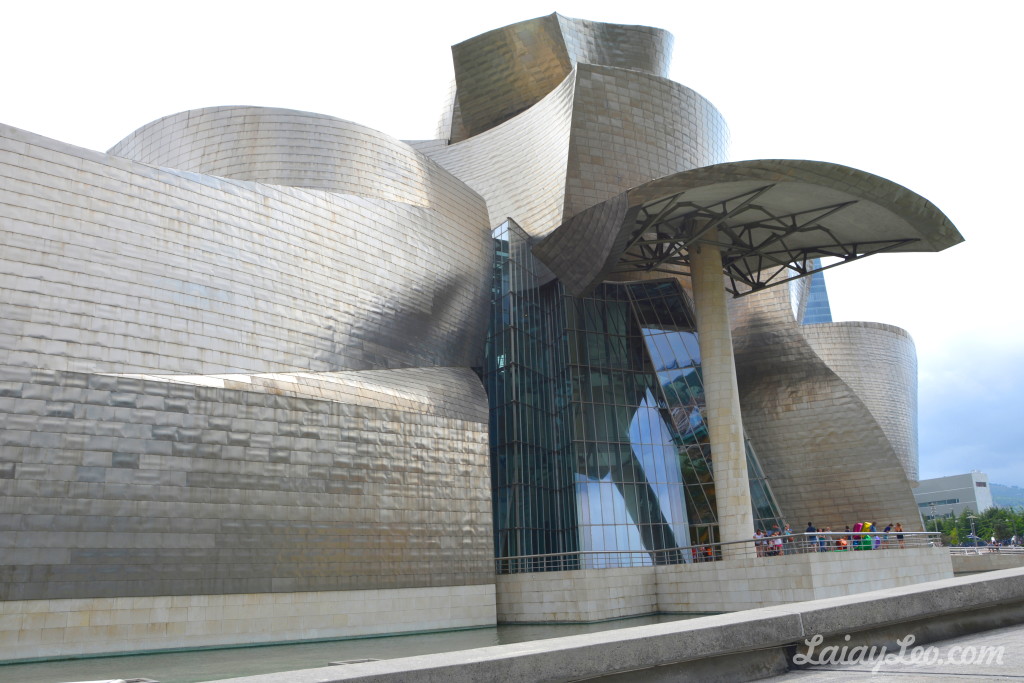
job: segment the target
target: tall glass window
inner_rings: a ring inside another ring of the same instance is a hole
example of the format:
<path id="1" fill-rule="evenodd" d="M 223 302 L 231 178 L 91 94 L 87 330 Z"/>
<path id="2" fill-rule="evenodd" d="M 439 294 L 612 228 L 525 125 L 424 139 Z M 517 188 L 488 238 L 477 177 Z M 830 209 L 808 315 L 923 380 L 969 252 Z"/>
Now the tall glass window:
<path id="1" fill-rule="evenodd" d="M 718 540 L 714 480 L 696 329 L 690 302 L 676 280 L 601 285 L 588 297 L 573 297 L 556 281 L 543 285 L 523 231 L 511 221 L 494 230 L 495 260 L 492 315 L 486 354 L 485 380 L 490 400 L 492 466 L 496 553 L 504 557 L 583 551 L 578 567 L 600 567 L 689 561 L 690 555 L 654 552 Z M 755 519 L 782 523 L 752 449 L 747 451 Z"/>

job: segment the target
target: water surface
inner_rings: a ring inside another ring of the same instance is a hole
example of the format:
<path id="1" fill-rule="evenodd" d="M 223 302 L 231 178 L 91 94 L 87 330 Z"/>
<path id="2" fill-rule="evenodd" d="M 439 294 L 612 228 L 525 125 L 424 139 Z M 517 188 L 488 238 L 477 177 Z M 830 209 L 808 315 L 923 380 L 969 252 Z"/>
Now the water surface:
<path id="1" fill-rule="evenodd" d="M 330 662 L 363 659 L 387 659 L 551 638 L 691 618 L 698 615 L 660 615 L 589 624 L 511 625 L 460 631 L 276 645 L 132 655 L 5 665 L 0 665 L 0 683 L 63 683 L 69 681 L 90 681 L 111 679 L 146 678 L 165 683 L 193 683 L 235 677 L 327 666 Z"/>

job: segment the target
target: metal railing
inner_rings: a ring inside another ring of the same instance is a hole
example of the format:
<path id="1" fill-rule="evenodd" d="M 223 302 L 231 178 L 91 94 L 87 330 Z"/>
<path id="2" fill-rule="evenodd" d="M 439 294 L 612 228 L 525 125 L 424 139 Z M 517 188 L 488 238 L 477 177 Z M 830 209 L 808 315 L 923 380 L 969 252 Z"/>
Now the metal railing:
<path id="1" fill-rule="evenodd" d="M 496 573 L 502 574 L 589 569 L 623 568 L 713 562 L 728 558 L 769 558 L 824 552 L 856 552 L 941 546 L 940 534 L 932 532 L 872 533 L 819 532 L 815 533 L 798 533 L 732 542 L 703 544 L 647 551 L 627 550 L 578 551 L 558 553 L 515 556 L 496 559 Z"/>
<path id="2" fill-rule="evenodd" d="M 1024 547 L 1018 546 L 1002 546 L 986 545 L 984 546 L 953 546 L 949 548 L 951 555 L 974 555 L 995 554 L 1018 555 L 1024 555 Z"/>

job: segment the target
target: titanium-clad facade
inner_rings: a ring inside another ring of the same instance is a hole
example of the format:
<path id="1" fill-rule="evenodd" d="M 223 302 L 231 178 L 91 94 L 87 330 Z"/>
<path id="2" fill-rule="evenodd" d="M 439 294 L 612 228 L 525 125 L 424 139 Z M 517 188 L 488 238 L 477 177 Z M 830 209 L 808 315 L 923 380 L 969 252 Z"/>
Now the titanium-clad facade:
<path id="1" fill-rule="evenodd" d="M 754 526 L 873 518 L 916 526 L 909 486 L 916 477 L 916 373 L 912 341 L 899 329 L 865 323 L 809 324 L 808 281 L 827 259 L 851 260 L 882 251 L 938 251 L 961 241 L 956 229 L 928 200 L 872 174 L 825 162 L 772 160 L 727 163 L 728 130 L 719 112 L 700 94 L 667 79 L 673 37 L 660 29 L 596 23 L 553 14 L 483 34 L 453 47 L 456 79 L 437 140 L 402 142 L 362 126 L 319 114 L 261 107 L 216 107 L 174 114 L 141 127 L 104 155 L 0 125 L 0 541 L 5 553 L 0 595 L 17 614 L 37 614 L 44 599 L 82 611 L 128 596 L 139 601 L 111 647 L 97 630 L 74 631 L 66 614 L 59 649 L 42 644 L 24 656 L 264 641 L 482 625 L 495 622 L 494 558 L 516 558 L 518 571 L 551 568 L 532 556 L 558 553 L 564 569 L 692 561 L 689 544 L 749 539 Z M 173 598 L 215 605 L 199 626 L 168 616 L 163 632 L 138 635 L 129 630 Z M 217 603 L 274 604 L 260 617 L 223 618 Z M 332 605 L 330 616 L 315 614 L 322 599 Z"/>
<path id="2" fill-rule="evenodd" d="M 0 128 L 0 460 L 5 558 L 0 594 L 4 600 L 354 591 L 493 584 L 485 394 L 471 367 L 481 358 L 492 256 L 484 201 L 449 173 L 397 140 L 355 124 L 303 112 L 245 107 L 203 110 L 171 116 L 144 127 L 104 155 L 7 127 Z"/>

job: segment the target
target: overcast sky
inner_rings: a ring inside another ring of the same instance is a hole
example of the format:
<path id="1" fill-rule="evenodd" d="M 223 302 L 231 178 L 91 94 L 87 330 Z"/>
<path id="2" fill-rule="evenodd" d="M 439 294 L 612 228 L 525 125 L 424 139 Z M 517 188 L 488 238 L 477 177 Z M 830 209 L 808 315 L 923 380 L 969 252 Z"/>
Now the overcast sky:
<path id="1" fill-rule="evenodd" d="M 878 256 L 828 271 L 827 279 L 835 319 L 886 322 L 909 330 L 917 344 L 920 378 L 920 457 L 922 478 L 982 470 L 996 483 L 1024 485 L 1024 304 L 1017 284 L 1024 241 L 1019 207 L 1024 143 L 1021 132 L 1024 3 L 1013 0 L 975 3 L 907 0 L 880 2 L 731 2 L 727 1 L 506 3 L 290 2 L 26 2 L 3 5 L 4 40 L 0 41 L 0 122 L 92 149 L 105 150 L 138 127 L 164 115 L 204 106 L 249 104 L 308 110 L 352 120 L 404 139 L 430 138 L 451 75 L 449 46 L 493 28 L 557 11 L 567 16 L 666 28 L 676 36 L 673 79 L 698 91 L 719 108 L 732 130 L 732 159 L 807 158 L 852 166 L 898 182 L 933 201 L 958 228 L 967 241 L 940 254 Z"/>

